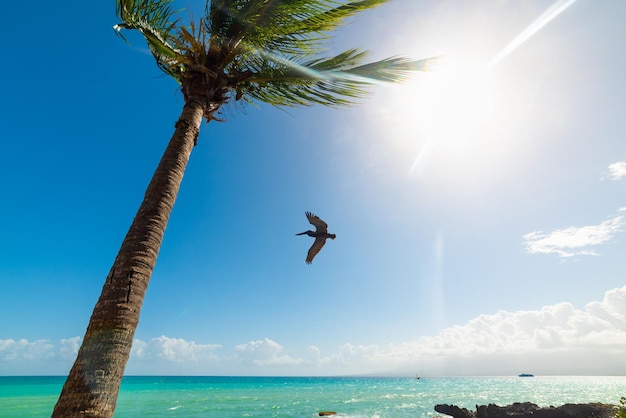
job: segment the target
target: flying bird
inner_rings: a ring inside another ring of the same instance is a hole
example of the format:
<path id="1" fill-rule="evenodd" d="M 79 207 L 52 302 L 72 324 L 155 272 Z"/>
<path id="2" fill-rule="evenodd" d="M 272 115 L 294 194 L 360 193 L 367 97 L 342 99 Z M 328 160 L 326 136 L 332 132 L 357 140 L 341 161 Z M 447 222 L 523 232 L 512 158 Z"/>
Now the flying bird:
<path id="1" fill-rule="evenodd" d="M 316 229 L 315 231 L 309 230 L 295 235 L 307 235 L 315 238 L 315 240 L 308 252 L 306 260 L 305 260 L 307 264 L 311 264 L 314 258 L 319 252 L 325 244 L 327 238 L 334 239 L 336 238 L 336 234 L 329 234 L 327 231 L 328 225 L 317 216 L 309 212 L 304 212 L 308 220 Z"/>

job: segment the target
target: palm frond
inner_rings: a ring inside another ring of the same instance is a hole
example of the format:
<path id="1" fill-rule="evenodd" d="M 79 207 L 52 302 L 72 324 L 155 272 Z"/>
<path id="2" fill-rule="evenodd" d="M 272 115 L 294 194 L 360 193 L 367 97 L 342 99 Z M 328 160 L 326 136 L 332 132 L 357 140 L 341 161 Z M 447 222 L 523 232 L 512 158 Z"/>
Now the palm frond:
<path id="1" fill-rule="evenodd" d="M 403 81 L 414 72 L 419 71 L 428 71 L 441 57 L 436 57 L 419 60 L 412 60 L 402 57 L 392 57 L 375 62 L 366 64 L 343 71 L 346 76 L 350 75 L 367 82 L 399 82 Z"/>
<path id="2" fill-rule="evenodd" d="M 308 55 L 320 52 L 323 48 L 322 41 L 329 38 L 329 33 L 337 28 L 349 17 L 359 12 L 385 3 L 390 0 L 363 0 L 344 3 L 334 0 L 212 0 L 207 13 L 210 17 L 208 30 L 214 35 L 216 40 L 232 48 L 263 49 L 286 55 Z"/>
<path id="3" fill-rule="evenodd" d="M 245 92 L 252 98 L 270 103 L 277 106 L 291 106 L 321 104 L 335 107 L 351 104 L 368 93 L 368 85 L 384 82 L 401 82 L 412 72 L 426 70 L 437 58 L 415 61 L 401 57 L 389 58 L 366 64 L 361 64 L 367 53 L 356 49 L 350 49 L 336 56 L 324 59 L 320 58 L 298 64 L 297 59 L 289 60 L 267 54 L 257 57 L 260 61 L 253 65 L 258 71 L 245 82 L 254 87 Z"/>
<path id="4" fill-rule="evenodd" d="M 181 52 L 174 47 L 178 41 L 173 35 L 179 20 L 174 18 L 176 13 L 170 6 L 173 0 L 116 0 L 116 13 L 122 22 L 113 26 L 117 34 L 127 41 L 121 31 L 123 29 L 136 29 L 145 37 L 149 48 L 161 69 L 178 80 L 181 71 L 177 67 L 180 63 Z"/>
<path id="5" fill-rule="evenodd" d="M 370 63 L 364 63 L 366 53 L 354 48 L 332 57 L 315 57 L 323 51 L 331 32 L 356 13 L 384 4 L 390 0 L 207 0 L 204 17 L 183 25 L 172 8 L 173 0 L 116 0 L 116 11 L 122 22 L 115 26 L 119 36 L 122 29 L 136 29 L 143 35 L 160 68 L 182 84 L 189 70 L 206 74 L 212 86 L 208 98 L 214 109 L 230 99 L 260 100 L 279 106 L 311 105 L 315 103 L 333 106 L 347 105 L 366 94 L 368 85 L 381 82 L 399 82 L 412 72 L 425 70 L 434 59 L 415 61 L 401 57 L 393 57 Z"/>
<path id="6" fill-rule="evenodd" d="M 288 33 L 287 41 L 295 34 L 300 36 L 309 35 L 316 33 L 320 34 L 329 32 L 334 30 L 344 23 L 345 19 L 357 13 L 384 4 L 390 0 L 362 0 L 360 1 L 354 1 L 324 10 L 317 10 L 316 13 L 312 13 L 305 18 L 296 22 L 298 24 Z M 276 39 L 276 43 L 283 43 L 282 39 Z M 330 4 L 337 2 L 328 2 Z"/>

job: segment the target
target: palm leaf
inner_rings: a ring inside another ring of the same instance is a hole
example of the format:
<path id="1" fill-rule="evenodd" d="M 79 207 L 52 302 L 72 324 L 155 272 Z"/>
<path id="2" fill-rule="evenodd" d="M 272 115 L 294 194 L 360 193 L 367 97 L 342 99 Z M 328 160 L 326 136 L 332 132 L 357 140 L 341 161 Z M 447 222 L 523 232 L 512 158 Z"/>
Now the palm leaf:
<path id="1" fill-rule="evenodd" d="M 417 71 L 428 71 L 441 57 L 436 57 L 419 60 L 412 60 L 402 57 L 393 57 L 355 67 L 348 70 L 344 71 L 345 76 L 353 76 L 366 82 L 397 82 L 404 81 L 408 76 Z"/>
<path id="2" fill-rule="evenodd" d="M 320 52 L 324 48 L 321 42 L 329 37 L 328 32 L 335 30 L 347 18 L 359 12 L 385 3 L 390 0 L 369 0 L 353 1 L 343 4 L 336 0 L 211 0 L 207 13 L 210 17 L 208 30 L 214 35 L 216 41 L 233 48 L 240 48 L 254 50 L 266 50 L 285 55 L 308 55 Z M 238 50 L 231 57 L 242 51 Z"/>
<path id="3" fill-rule="evenodd" d="M 219 97 L 264 101 L 279 106 L 309 105 L 314 103 L 335 106 L 350 104 L 367 93 L 368 84 L 403 81 L 409 73 L 426 70 L 431 60 L 415 61 L 400 57 L 393 57 L 370 63 L 364 63 L 365 52 L 353 48 L 333 57 L 316 57 L 324 48 L 324 41 L 330 37 L 329 33 L 354 14 L 383 4 L 390 0 L 207 0 L 204 17 L 196 23 L 182 24 L 171 6 L 173 0 L 116 0 L 117 13 L 122 22 L 116 26 L 119 35 L 121 29 L 136 29 L 142 33 L 160 68 L 181 83 L 187 70 L 201 68 L 215 80 L 219 77 L 223 92 L 213 97 L 221 103 Z"/>
<path id="4" fill-rule="evenodd" d="M 126 40 L 120 29 L 136 29 L 144 36 L 151 52 L 155 58 L 159 67 L 165 72 L 179 80 L 181 70 L 177 67 L 181 61 L 181 51 L 174 47 L 180 41 L 173 35 L 179 20 L 174 18 L 176 12 L 169 6 L 174 0 L 116 0 L 116 13 L 123 22 L 114 26 L 117 34 Z"/>
<path id="5" fill-rule="evenodd" d="M 426 70 L 437 58 L 416 61 L 401 57 L 389 58 L 366 64 L 361 64 L 367 53 L 356 49 L 352 49 L 330 58 L 319 58 L 301 63 L 295 58 L 287 60 L 269 53 L 257 58 L 261 61 L 251 65 L 259 70 L 245 82 L 255 86 L 246 93 L 252 98 L 280 106 L 291 106 L 320 104 L 336 107 L 350 104 L 368 93 L 368 85 L 384 82 L 401 82 L 412 72 Z"/>

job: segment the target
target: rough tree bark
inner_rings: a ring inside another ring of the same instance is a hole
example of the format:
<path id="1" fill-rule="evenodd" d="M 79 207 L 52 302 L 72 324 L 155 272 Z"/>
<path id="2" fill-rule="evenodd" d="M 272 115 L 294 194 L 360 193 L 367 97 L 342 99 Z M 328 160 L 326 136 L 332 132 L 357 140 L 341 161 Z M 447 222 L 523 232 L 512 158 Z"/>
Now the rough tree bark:
<path id="1" fill-rule="evenodd" d="M 51 417 L 111 417 L 115 409 L 120 385 L 129 356 L 145 293 L 153 271 L 166 227 L 192 150 L 197 140 L 204 110 L 203 102 L 191 99 L 186 102 L 173 135 L 147 189 L 143 200 L 107 277 L 99 299 L 94 309 L 80 349 Z"/>

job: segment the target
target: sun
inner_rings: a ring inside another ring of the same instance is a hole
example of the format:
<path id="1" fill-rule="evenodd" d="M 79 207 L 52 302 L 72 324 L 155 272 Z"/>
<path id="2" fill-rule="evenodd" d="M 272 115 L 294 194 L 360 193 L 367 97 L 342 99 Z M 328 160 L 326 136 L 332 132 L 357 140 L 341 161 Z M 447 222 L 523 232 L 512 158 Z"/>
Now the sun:
<path id="1" fill-rule="evenodd" d="M 484 66 L 476 63 L 472 64 L 453 57 L 445 57 L 415 87 L 415 91 L 406 95 L 413 97 L 416 102 L 417 110 L 423 120 L 423 129 L 428 137 L 444 145 L 451 145 L 458 146 L 472 136 L 476 129 L 488 121 L 494 109 L 494 99 L 491 80 L 491 72 Z"/>
<path id="2" fill-rule="evenodd" d="M 490 55 L 473 53 L 469 49 L 466 55 L 446 56 L 429 71 L 416 74 L 402 84 L 384 87 L 377 91 L 377 97 L 368 108 L 370 132 L 374 146 L 368 156 L 371 166 L 386 167 L 376 172 L 389 178 L 402 178 L 422 193 L 432 193 L 443 198 L 483 201 L 489 197 L 494 188 L 511 181 L 533 145 L 533 141 L 527 141 L 527 132 L 524 122 L 528 106 L 525 79 L 507 68 L 508 72 L 503 71 L 503 67 L 490 65 Z"/>
<path id="3" fill-rule="evenodd" d="M 442 151 L 459 151 L 471 146 L 477 131 L 486 125 L 493 123 L 496 100 L 492 73 L 486 65 L 449 56 L 439 60 L 429 72 L 419 75 L 396 91 L 390 99 L 391 112 L 395 121 L 395 134 L 410 141 L 417 138 L 432 144 Z"/>
<path id="4" fill-rule="evenodd" d="M 440 165 L 441 160 L 448 165 L 456 165 L 474 164 L 491 145 L 493 137 L 489 133 L 493 128 L 498 126 L 498 97 L 494 74 L 485 63 L 451 56 L 443 56 L 428 72 L 417 74 L 406 83 L 383 92 L 383 99 L 378 102 L 377 110 L 385 138 L 400 150 L 403 158 L 413 155 L 409 170 L 412 174 L 429 160 L 435 159 L 434 163 L 426 164 L 430 167 Z"/>

